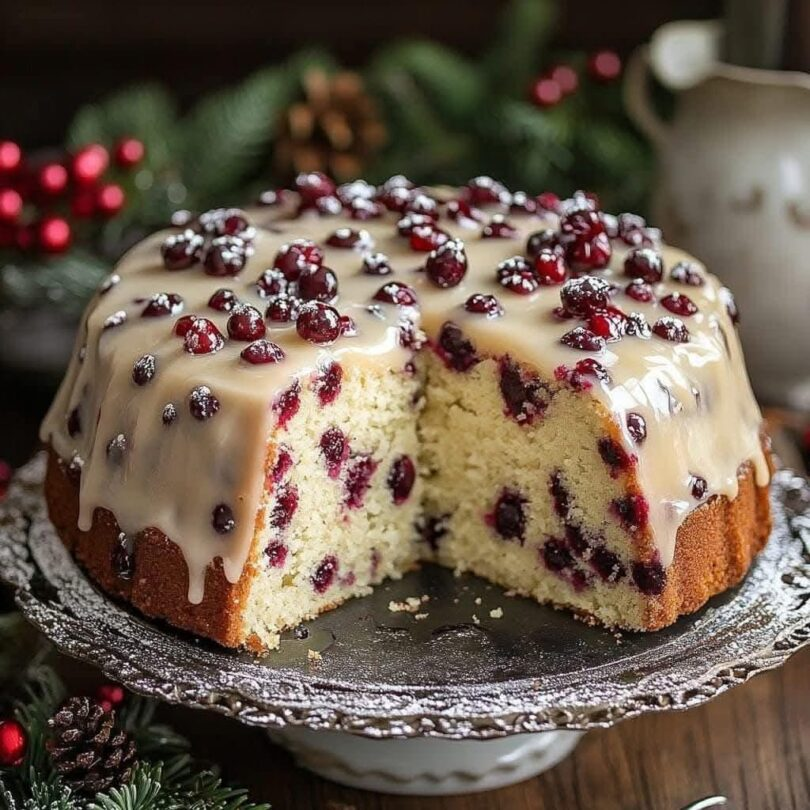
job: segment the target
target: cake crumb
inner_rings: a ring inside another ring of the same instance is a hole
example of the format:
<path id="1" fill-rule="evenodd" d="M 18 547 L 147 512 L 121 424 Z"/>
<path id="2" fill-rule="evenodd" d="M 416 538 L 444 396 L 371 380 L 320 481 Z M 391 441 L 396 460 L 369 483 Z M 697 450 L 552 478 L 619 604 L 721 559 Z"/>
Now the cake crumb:
<path id="1" fill-rule="evenodd" d="M 480 606 L 482 603 L 482 598 L 480 597 L 476 597 L 474 601 L 476 605 Z"/>
<path id="2" fill-rule="evenodd" d="M 420 597 L 412 596 L 407 598 L 403 601 L 399 601 L 392 600 L 389 602 L 388 609 L 391 612 L 402 612 L 415 613 L 421 606 L 425 602 L 429 601 L 429 596 L 423 595 Z"/>
<path id="3" fill-rule="evenodd" d="M 420 621 L 426 619 L 429 615 L 429 613 L 416 613 L 414 617 L 415 620 Z"/>
<path id="4" fill-rule="evenodd" d="M 322 660 L 322 656 L 320 652 L 312 649 L 308 649 L 307 656 L 309 661 L 316 662 Z"/>
<path id="5" fill-rule="evenodd" d="M 497 608 L 490 610 L 489 613 L 490 618 L 497 619 L 502 618 L 503 614 L 503 610 L 501 607 L 497 607 Z"/>
<path id="6" fill-rule="evenodd" d="M 472 620 L 475 625 L 480 625 L 480 620 L 476 614 L 472 614 Z"/>

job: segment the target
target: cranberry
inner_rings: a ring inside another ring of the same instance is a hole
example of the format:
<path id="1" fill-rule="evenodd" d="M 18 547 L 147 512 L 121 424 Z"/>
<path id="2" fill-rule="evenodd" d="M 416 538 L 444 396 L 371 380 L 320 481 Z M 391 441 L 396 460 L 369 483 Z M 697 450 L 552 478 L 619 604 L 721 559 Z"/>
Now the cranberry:
<path id="1" fill-rule="evenodd" d="M 121 531 L 118 535 L 113 548 L 111 561 L 114 572 L 121 580 L 130 580 L 134 576 L 135 570 L 135 551 L 133 538 Z"/>
<path id="2" fill-rule="evenodd" d="M 632 576 L 635 583 L 639 590 L 646 595 L 653 596 L 657 596 L 664 592 L 666 584 L 666 572 L 658 561 L 643 563 L 634 563 L 632 567 Z"/>
<path id="3" fill-rule="evenodd" d="M 398 221 L 397 226 L 397 230 L 400 236 L 409 237 L 413 234 L 415 229 L 423 227 L 432 229 L 436 226 L 432 218 L 421 214 L 407 214 Z"/>
<path id="4" fill-rule="evenodd" d="M 419 214 L 430 218 L 435 221 L 439 215 L 439 207 L 437 201 L 428 195 L 423 193 L 418 193 L 412 195 L 406 204 L 405 211 L 407 213 Z"/>
<path id="5" fill-rule="evenodd" d="M 220 408 L 220 402 L 208 386 L 201 385 L 195 387 L 191 392 L 189 396 L 189 409 L 192 416 L 199 421 L 204 421 L 216 415 Z"/>
<path id="6" fill-rule="evenodd" d="M 565 250 L 559 239 L 557 232 L 551 229 L 545 229 L 533 233 L 529 236 L 526 245 L 526 252 L 529 257 L 533 258 L 543 251 L 550 251 L 560 256 L 564 255 Z"/>
<path id="7" fill-rule="evenodd" d="M 514 419 L 521 425 L 529 425 L 538 417 L 542 417 L 549 403 L 551 396 L 547 387 L 538 376 L 523 369 L 508 356 L 501 359 L 499 363 L 499 387 L 506 406 L 506 414 Z"/>
<path id="8" fill-rule="evenodd" d="M 509 202 L 510 211 L 517 214 L 536 214 L 538 206 L 537 201 L 528 195 L 523 191 L 517 191 L 512 193 Z"/>
<path id="9" fill-rule="evenodd" d="M 485 239 L 492 238 L 516 238 L 518 234 L 518 230 L 501 215 L 494 215 L 488 224 L 483 227 L 481 237 Z"/>
<path id="10" fill-rule="evenodd" d="M 248 255 L 248 249 L 246 243 L 241 238 L 234 236 L 221 236 L 215 238 L 206 252 L 204 260 L 205 271 L 208 275 L 217 276 L 235 276 L 244 268 Z"/>
<path id="11" fill-rule="evenodd" d="M 159 317 L 178 314 L 183 308 L 183 298 L 177 294 L 171 293 L 155 293 L 151 297 L 142 311 L 141 317 Z"/>
<path id="12" fill-rule="evenodd" d="M 395 505 L 400 505 L 407 500 L 413 488 L 416 478 L 416 469 L 413 461 L 409 456 L 404 455 L 397 458 L 392 465 L 387 481 L 388 486 L 392 493 L 393 501 Z"/>
<path id="13" fill-rule="evenodd" d="M 226 504 L 221 503 L 214 508 L 212 514 L 212 524 L 216 532 L 220 534 L 226 534 L 232 532 L 236 525 L 236 521 L 231 507 Z"/>
<path id="14" fill-rule="evenodd" d="M 257 280 L 256 285 L 258 294 L 263 298 L 268 298 L 277 295 L 285 295 L 290 293 L 291 289 L 291 282 L 289 282 L 283 271 L 274 268 L 272 269 L 266 269 Z M 303 267 L 313 267 L 317 265 L 302 264 Z"/>
<path id="15" fill-rule="evenodd" d="M 322 216 L 332 216 L 340 214 L 343 209 L 342 203 L 336 196 L 328 195 L 317 199 L 312 207 Z"/>
<path id="16" fill-rule="evenodd" d="M 477 355 L 475 348 L 471 341 L 464 336 L 462 330 L 456 325 L 451 322 L 446 322 L 442 327 L 438 340 L 438 352 L 448 367 L 460 372 L 465 372 L 478 363 L 480 359 Z"/>
<path id="17" fill-rule="evenodd" d="M 332 247 L 344 249 L 362 249 L 370 247 L 371 243 L 371 238 L 369 233 L 364 230 L 357 230 L 346 227 L 338 229 L 327 238 L 326 244 Z"/>
<path id="18" fill-rule="evenodd" d="M 277 323 L 287 323 L 297 319 L 300 306 L 300 301 L 296 298 L 291 297 L 284 295 L 279 295 L 270 301 L 264 316 L 270 321 Z"/>
<path id="19" fill-rule="evenodd" d="M 319 444 L 320 448 L 325 460 L 329 477 L 334 479 L 338 477 L 342 466 L 348 457 L 349 451 L 349 444 L 345 435 L 338 427 L 331 427 L 322 434 Z"/>
<path id="20" fill-rule="evenodd" d="M 477 176 L 469 181 L 465 190 L 465 198 L 474 205 L 484 205 L 503 204 L 508 203 L 509 197 L 509 193 L 506 187 L 501 183 L 487 176 Z"/>
<path id="21" fill-rule="evenodd" d="M 205 212 L 198 217 L 200 229 L 205 233 L 216 236 L 239 236 L 244 239 L 251 239 L 254 234 L 254 230 L 248 220 L 247 216 L 242 210 L 234 208 L 228 209 L 219 208 Z"/>
<path id="22" fill-rule="evenodd" d="M 381 253 L 375 253 L 364 256 L 362 267 L 362 272 L 367 275 L 379 276 L 388 275 L 393 272 L 388 257 Z"/>
<path id="23" fill-rule="evenodd" d="M 334 271 L 325 266 L 309 265 L 301 270 L 298 282 L 298 291 L 300 298 L 306 301 L 319 301 L 329 303 L 336 299 L 338 292 L 338 280 Z"/>
<path id="24" fill-rule="evenodd" d="M 479 209 L 473 208 L 467 200 L 451 200 L 446 205 L 446 211 L 448 218 L 457 223 L 470 228 L 483 219 L 484 214 Z"/>
<path id="25" fill-rule="evenodd" d="M 324 258 L 323 252 L 313 241 L 300 239 L 282 246 L 276 255 L 273 264 L 274 268 L 281 271 L 288 281 L 296 281 L 302 269 L 311 264 L 321 265 Z"/>
<path id="26" fill-rule="evenodd" d="M 495 295 L 476 293 L 469 297 L 466 301 L 464 305 L 465 310 L 472 313 L 481 314 L 485 315 L 489 319 L 497 318 L 503 315 L 503 309 Z"/>
<path id="27" fill-rule="evenodd" d="M 371 479 L 379 463 L 367 455 L 358 455 L 353 458 L 345 476 L 346 496 L 346 504 L 351 508 L 358 508 L 362 506 L 367 491 L 371 484 Z"/>
<path id="28" fill-rule="evenodd" d="M 352 317 L 347 315 L 341 315 L 339 321 L 341 336 L 353 337 L 357 335 L 357 328 L 356 323 Z"/>
<path id="29" fill-rule="evenodd" d="M 318 594 L 322 594 L 326 592 L 332 584 L 339 570 L 339 565 L 335 555 L 327 555 L 319 564 L 312 574 L 310 578 L 311 583 L 314 589 Z"/>
<path id="30" fill-rule="evenodd" d="M 298 411 L 300 406 L 300 384 L 296 379 L 289 388 L 277 395 L 272 406 L 273 410 L 276 414 L 279 427 L 285 427 Z"/>
<path id="31" fill-rule="evenodd" d="M 379 218 L 383 215 L 385 210 L 384 206 L 379 203 L 369 199 L 359 197 L 348 203 L 349 215 L 352 219 L 359 221 L 366 221 Z"/>
<path id="32" fill-rule="evenodd" d="M 268 546 L 265 550 L 265 554 L 268 560 L 269 567 L 280 568 L 284 567 L 289 550 L 286 545 L 279 541 L 275 541 Z"/>
<path id="33" fill-rule="evenodd" d="M 193 318 L 184 333 L 184 348 L 188 353 L 197 355 L 214 353 L 222 349 L 224 345 L 224 338 L 214 323 L 205 318 Z M 176 323 L 175 332 L 179 329 L 182 318 Z"/>
<path id="34" fill-rule="evenodd" d="M 559 196 L 552 192 L 544 192 L 536 196 L 537 203 L 539 207 L 544 210 L 556 213 L 560 211 L 561 202 Z"/>
<path id="35" fill-rule="evenodd" d="M 567 518 L 570 510 L 570 496 L 568 491 L 564 484 L 561 472 L 558 470 L 551 474 L 549 482 L 549 490 L 552 496 L 555 512 L 563 519 Z"/>
<path id="36" fill-rule="evenodd" d="M 677 315 L 684 317 L 693 315 L 698 311 L 698 307 L 694 303 L 689 297 L 683 294 L 675 292 L 664 297 L 659 301 L 663 307 Z"/>
<path id="37" fill-rule="evenodd" d="M 422 542 L 426 543 L 433 552 L 437 552 L 441 541 L 448 531 L 448 515 L 426 517 L 421 525 L 417 524 Z"/>
<path id="38" fill-rule="evenodd" d="M 661 254 L 651 248 L 643 247 L 630 250 L 624 261 L 624 273 L 631 278 L 640 278 L 649 283 L 656 283 L 661 281 L 663 274 L 664 266 Z"/>
<path id="39" fill-rule="evenodd" d="M 198 318 L 198 315 L 189 315 L 183 316 L 176 321 L 172 331 L 177 337 L 185 337 L 185 336 L 191 328 L 194 323 Z"/>
<path id="40" fill-rule="evenodd" d="M 634 246 L 638 243 L 634 240 L 637 233 L 643 231 L 647 224 L 645 219 L 638 215 L 630 213 L 621 213 L 617 219 L 618 236 L 623 239 L 626 243 Z"/>
<path id="41" fill-rule="evenodd" d="M 140 386 L 145 385 L 153 379 L 156 373 L 156 359 L 154 355 L 149 354 L 145 354 L 138 359 L 133 365 L 132 378 L 135 383 Z"/>
<path id="42" fill-rule="evenodd" d="M 283 529 L 289 526 L 298 507 L 299 500 L 297 487 L 290 483 L 279 486 L 276 496 L 275 502 L 270 515 L 270 523 L 273 528 L 279 529 Z"/>
<path id="43" fill-rule="evenodd" d="M 347 205 L 357 200 L 371 200 L 375 198 L 376 194 L 376 188 L 364 180 L 359 179 L 353 181 L 344 183 L 339 186 L 336 191 L 336 195 L 343 204 Z"/>
<path id="44" fill-rule="evenodd" d="M 591 544 L 585 536 L 581 528 L 566 522 L 565 529 L 565 535 L 569 546 L 578 557 L 584 557 L 591 554 L 593 548 Z"/>
<path id="45" fill-rule="evenodd" d="M 622 564 L 618 555 L 601 546 L 593 549 L 590 559 L 590 564 L 599 575 L 602 580 L 615 583 L 623 579 L 626 574 L 626 569 Z"/>
<path id="46" fill-rule="evenodd" d="M 562 540 L 552 538 L 547 540 L 542 549 L 542 554 L 544 562 L 548 569 L 554 572 L 560 572 L 573 566 L 574 561 L 570 551 Z"/>
<path id="47" fill-rule="evenodd" d="M 426 225 L 414 226 L 409 237 L 409 243 L 412 250 L 419 252 L 429 252 L 434 250 L 449 240 L 450 236 L 447 232 L 431 223 L 430 225 Z"/>
<path id="48" fill-rule="evenodd" d="M 405 211 L 406 207 L 412 196 L 411 187 L 396 187 L 380 193 L 379 200 L 389 211 L 401 213 Z"/>
<path id="49" fill-rule="evenodd" d="M 521 256 L 515 256 L 501 262 L 496 269 L 497 280 L 505 288 L 519 295 L 528 295 L 536 291 L 539 286 L 538 278 L 527 259 Z"/>
<path id="50" fill-rule="evenodd" d="M 634 300 L 641 302 L 648 303 L 654 301 L 655 297 L 651 286 L 640 277 L 628 283 L 625 289 L 625 293 Z"/>
<path id="51" fill-rule="evenodd" d="M 573 329 L 565 333 L 560 339 L 563 344 L 575 349 L 589 351 L 600 351 L 604 349 L 606 344 L 604 338 L 600 337 L 582 326 L 578 326 Z"/>
<path id="52" fill-rule="evenodd" d="M 560 291 L 561 302 L 566 311 L 577 317 L 585 317 L 598 310 L 605 310 L 610 304 L 610 284 L 602 279 L 592 276 L 585 276 L 581 278 L 568 279 L 562 287 Z"/>
<path id="53" fill-rule="evenodd" d="M 665 316 L 656 321 L 652 328 L 652 332 L 663 339 L 673 342 L 688 342 L 690 339 L 689 331 L 681 319 Z"/>
<path id="54" fill-rule="evenodd" d="M 425 341 L 424 333 L 416 329 L 414 322 L 405 316 L 400 320 L 399 327 L 399 340 L 400 346 L 406 349 L 417 350 L 423 346 Z"/>
<path id="55" fill-rule="evenodd" d="M 436 287 L 448 288 L 457 286 L 463 279 L 467 271 L 468 264 L 463 242 L 457 239 L 451 239 L 430 253 L 426 261 L 425 268 L 426 274 Z"/>
<path id="56" fill-rule="evenodd" d="M 652 331 L 645 317 L 641 313 L 631 312 L 626 317 L 624 325 L 624 330 L 626 335 L 646 339 L 650 337 Z"/>
<path id="57" fill-rule="evenodd" d="M 708 483 L 704 477 L 693 475 L 691 478 L 691 495 L 697 500 L 701 500 L 705 497 L 708 490 Z"/>
<path id="58" fill-rule="evenodd" d="M 81 421 L 78 407 L 71 409 L 66 421 L 66 428 L 70 437 L 75 437 L 81 433 Z"/>
<path id="59" fill-rule="evenodd" d="M 380 287 L 373 297 L 374 300 L 386 303 L 395 304 L 401 306 L 417 306 L 418 304 L 416 293 L 411 287 L 401 282 L 395 281 L 391 281 Z"/>
<path id="60" fill-rule="evenodd" d="M 254 342 L 243 349 L 240 354 L 241 358 L 252 365 L 274 364 L 280 362 L 284 359 L 285 354 L 281 347 L 270 341 L 261 339 Z"/>
<path id="61" fill-rule="evenodd" d="M 321 302 L 311 301 L 301 307 L 296 323 L 296 330 L 301 338 L 317 345 L 329 345 L 339 338 L 341 333 L 340 317 L 338 312 L 335 308 Z"/>
<path id="62" fill-rule="evenodd" d="M 675 282 L 691 286 L 701 286 L 705 284 L 705 279 L 696 265 L 692 262 L 684 260 L 677 263 L 670 271 L 670 278 Z"/>
<path id="63" fill-rule="evenodd" d="M 209 299 L 208 304 L 209 308 L 221 312 L 230 312 L 239 301 L 237 297 L 233 291 L 225 288 L 220 288 L 213 293 Z"/>
<path id="64" fill-rule="evenodd" d="M 563 234 L 574 239 L 590 239 L 604 232 L 604 226 L 592 203 L 583 197 L 577 197 L 562 216 L 560 222 L 560 228 Z"/>
<path id="65" fill-rule="evenodd" d="M 263 337 L 266 329 L 261 313 L 253 307 L 245 304 L 238 304 L 230 316 L 227 323 L 227 330 L 230 338 L 240 341 L 254 341 Z"/>
<path id="66" fill-rule="evenodd" d="M 321 407 L 333 403 L 341 391 L 343 373 L 343 368 L 339 363 L 333 361 L 321 369 L 319 373 L 313 382 L 313 389 L 316 393 Z"/>
<path id="67" fill-rule="evenodd" d="M 739 311 L 734 296 L 728 288 L 722 287 L 719 292 L 719 297 L 725 304 L 727 312 L 733 324 L 738 324 L 740 319 Z"/>
<path id="68" fill-rule="evenodd" d="M 543 249 L 534 256 L 534 267 L 535 273 L 541 285 L 552 285 L 561 284 L 565 281 L 567 269 L 563 258 L 559 254 L 547 249 Z"/>
<path id="69" fill-rule="evenodd" d="M 609 373 L 604 366 L 593 358 L 585 358 L 575 363 L 575 371 L 579 374 L 593 376 L 602 382 L 611 383 L 611 378 Z"/>
<path id="70" fill-rule="evenodd" d="M 119 310 L 106 317 L 102 324 L 102 329 L 107 330 L 119 327 L 126 323 L 127 319 L 127 313 L 123 310 Z"/>
<path id="71" fill-rule="evenodd" d="M 602 269 L 607 266 L 611 258 L 612 250 L 609 239 L 606 233 L 600 233 L 590 238 L 576 238 L 566 244 L 566 260 L 571 267 L 577 271 Z"/>
<path id="72" fill-rule="evenodd" d="M 486 520 L 504 540 L 518 540 L 523 546 L 527 520 L 525 506 L 529 501 L 518 492 L 508 488 L 504 488 L 497 500 L 492 514 L 486 516 Z"/>
<path id="73" fill-rule="evenodd" d="M 187 229 L 181 233 L 172 235 L 166 238 L 161 246 L 161 255 L 165 267 L 170 270 L 177 270 L 189 268 L 200 260 L 204 243 L 204 237 L 190 229 Z"/>
<path id="74" fill-rule="evenodd" d="M 277 455 L 272 469 L 270 475 L 272 482 L 277 483 L 282 480 L 293 466 L 293 459 L 288 447 L 282 444 L 278 446 Z"/>
<path id="75" fill-rule="evenodd" d="M 128 442 L 126 436 L 120 433 L 108 442 L 106 449 L 106 454 L 108 459 L 115 464 L 120 464 L 123 460 L 128 448 Z"/>
<path id="76" fill-rule="evenodd" d="M 640 445 L 645 441 L 647 433 L 646 422 L 643 416 L 635 412 L 629 412 L 626 416 L 626 425 L 629 433 L 635 444 Z"/>
<path id="77" fill-rule="evenodd" d="M 173 403 L 167 403 L 164 407 L 162 413 L 162 423 L 167 426 L 173 423 L 177 417 L 177 409 Z"/>
<path id="78" fill-rule="evenodd" d="M 301 197 L 302 203 L 306 206 L 312 206 L 318 198 L 334 195 L 336 191 L 335 183 L 327 176 L 321 172 L 315 171 L 310 172 L 303 172 L 297 175 L 294 182 L 295 189 Z"/>
<path id="79" fill-rule="evenodd" d="M 635 456 L 627 453 L 622 446 L 610 437 L 601 437 L 598 442 L 598 450 L 602 459 L 610 468 L 611 476 L 615 477 L 631 468 L 636 462 Z"/>
<path id="80" fill-rule="evenodd" d="M 611 505 L 611 509 L 627 531 L 634 533 L 646 527 L 648 522 L 649 508 L 647 501 L 642 495 L 636 494 L 631 494 L 614 500 Z"/>
<path id="81" fill-rule="evenodd" d="M 603 312 L 596 312 L 589 317 L 586 325 L 589 330 L 600 337 L 604 338 L 608 342 L 614 342 L 620 339 L 624 334 L 625 316 L 618 311 L 611 310 Z"/>

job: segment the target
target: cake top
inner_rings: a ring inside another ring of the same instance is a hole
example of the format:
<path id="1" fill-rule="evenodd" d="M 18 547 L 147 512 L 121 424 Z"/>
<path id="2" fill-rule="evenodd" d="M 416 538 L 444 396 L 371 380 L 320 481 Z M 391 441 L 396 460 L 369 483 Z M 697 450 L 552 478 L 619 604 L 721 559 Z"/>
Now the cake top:
<path id="1" fill-rule="evenodd" d="M 87 308 L 67 376 L 42 428 L 42 438 L 81 474 L 80 528 L 89 529 L 96 507 L 112 510 L 125 536 L 155 526 L 180 546 L 190 567 L 190 599 L 201 600 L 205 568 L 218 556 L 230 581 L 236 582 L 247 559 L 262 491 L 266 446 L 255 437 L 268 437 L 296 414 L 301 381 L 315 372 L 318 395 L 326 402 L 339 386 L 342 365 L 362 363 L 406 371 L 413 353 L 427 341 L 451 369 L 464 372 L 483 355 L 508 355 L 567 385 L 591 391 L 617 420 L 624 447 L 608 449 L 613 466 L 635 465 L 647 501 L 637 518 L 650 526 L 664 566 L 672 561 L 676 531 L 688 513 L 715 493 L 735 497 L 739 465 L 752 461 L 760 486 L 768 482 L 768 467 L 760 442 L 761 416 L 750 389 L 735 326 L 737 313 L 732 294 L 694 258 L 661 243 L 661 234 L 634 214 L 607 215 L 592 196 L 580 192 L 569 200 L 511 192 L 490 178 L 478 177 L 462 188 L 417 188 L 400 176 L 377 188 L 359 180 L 337 188 L 325 175 L 300 175 L 294 191 L 268 192 L 255 208 L 177 214 L 172 230 L 154 235 L 127 253 Z M 541 407 L 527 392 L 506 410 L 523 425 L 541 417 Z"/>

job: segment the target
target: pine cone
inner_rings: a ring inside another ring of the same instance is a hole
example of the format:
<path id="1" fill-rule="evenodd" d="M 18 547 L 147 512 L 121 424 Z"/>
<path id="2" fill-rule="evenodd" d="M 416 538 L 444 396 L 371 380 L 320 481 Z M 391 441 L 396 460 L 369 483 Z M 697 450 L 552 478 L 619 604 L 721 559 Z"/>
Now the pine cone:
<path id="1" fill-rule="evenodd" d="M 51 730 L 46 743 L 46 748 L 52 760 L 54 768 L 66 785 L 78 792 L 94 794 L 128 782 L 137 760 L 135 745 L 125 730 L 115 727 L 115 713 L 111 710 L 106 712 L 99 702 L 86 697 L 72 697 L 49 719 L 48 724 Z"/>
<path id="2" fill-rule="evenodd" d="M 282 175 L 290 177 L 300 172 L 323 171 L 340 181 L 360 176 L 373 155 L 386 142 L 387 134 L 373 99 L 366 91 L 362 78 L 356 73 L 344 71 L 331 76 L 319 69 L 313 68 L 305 72 L 302 79 L 303 99 L 291 105 L 282 116 L 275 151 L 276 166 Z"/>

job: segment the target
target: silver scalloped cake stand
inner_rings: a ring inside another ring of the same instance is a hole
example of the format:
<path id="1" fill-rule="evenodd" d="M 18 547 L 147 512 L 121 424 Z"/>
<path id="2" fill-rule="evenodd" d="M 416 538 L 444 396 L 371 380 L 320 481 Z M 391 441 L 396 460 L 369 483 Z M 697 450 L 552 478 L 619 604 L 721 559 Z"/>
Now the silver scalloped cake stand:
<path id="1" fill-rule="evenodd" d="M 432 566 L 378 588 L 372 596 L 352 601 L 287 635 L 276 652 L 262 658 L 234 653 L 150 621 L 98 593 L 67 554 L 47 518 L 42 492 L 44 461 L 40 455 L 19 472 L 0 511 L 0 577 L 12 585 L 19 608 L 63 652 L 91 663 L 135 691 L 174 703 L 212 710 L 267 729 L 308 768 L 339 782 L 389 792 L 432 794 L 483 790 L 519 781 L 554 765 L 575 747 L 581 732 L 649 712 L 697 706 L 758 673 L 778 666 L 810 640 L 810 485 L 787 470 L 776 474 L 772 490 L 776 524 L 770 542 L 741 586 L 713 600 L 702 611 L 659 633 L 617 636 L 526 600 L 507 597 L 500 588 Z M 390 611 L 389 603 L 427 595 L 417 613 Z"/>

